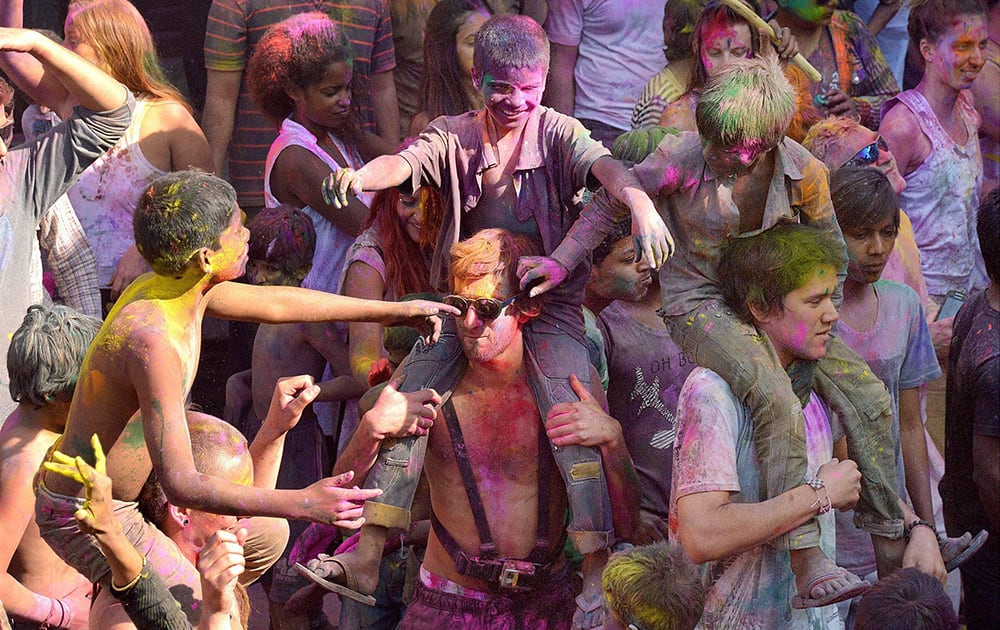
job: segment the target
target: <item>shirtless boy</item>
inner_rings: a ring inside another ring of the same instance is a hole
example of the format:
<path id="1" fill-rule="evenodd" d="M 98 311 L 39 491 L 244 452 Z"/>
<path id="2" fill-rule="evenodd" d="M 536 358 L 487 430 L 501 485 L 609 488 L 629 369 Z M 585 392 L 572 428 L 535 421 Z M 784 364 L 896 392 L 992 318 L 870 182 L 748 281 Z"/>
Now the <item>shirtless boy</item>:
<path id="1" fill-rule="evenodd" d="M 549 441 L 561 448 L 577 443 L 598 449 L 612 494 L 615 525 L 634 518 L 640 492 L 618 422 L 605 413 L 597 399 L 573 376 L 570 383 L 580 401 L 558 404 L 544 417 L 529 383 L 524 325 L 541 310 L 537 304 L 517 292 L 516 262 L 526 251 L 527 239 L 491 228 L 451 247 L 452 291 L 470 302 L 456 323 L 464 372 L 429 430 L 424 470 L 431 490 L 432 529 L 416 589 L 400 628 L 569 628 L 575 602 L 563 556 L 567 495 L 550 455 Z M 373 425 L 368 414 L 334 470 L 353 468 L 361 474 L 374 463 L 386 431 Z M 487 303 L 503 304 L 499 311 L 490 312 Z"/>
<path id="2" fill-rule="evenodd" d="M 357 527 L 363 500 L 379 494 L 375 491 L 342 488 L 353 474 L 319 481 L 299 491 L 250 488 L 197 473 L 193 462 L 184 409 L 197 368 L 201 341 L 201 322 L 204 315 L 264 322 L 361 320 L 418 325 L 432 333 L 438 322 L 432 315 L 456 310 L 430 302 L 386 303 L 364 301 L 291 287 L 258 287 L 226 282 L 243 274 L 247 250 L 247 235 L 233 189 L 224 181 L 202 172 L 180 171 L 157 179 L 143 195 L 135 212 L 136 246 L 154 271 L 137 279 L 117 302 L 86 356 L 59 449 L 68 456 L 94 460 L 90 439 L 95 433 L 108 449 L 106 470 L 114 485 L 114 497 L 123 502 L 118 513 L 133 544 L 150 547 L 161 534 L 141 518 L 134 502 L 151 469 L 155 471 L 171 504 L 213 513 L 304 519 Z M 42 473 L 36 492 L 36 519 L 43 537 L 62 559 L 95 582 L 108 582 L 109 568 L 92 539 L 79 531 L 72 516 L 83 500 L 80 485 L 56 475 Z M 319 389 L 311 384 L 302 394 L 314 399 Z M 422 391 L 413 397 L 426 399 L 431 393 Z"/>
<path id="3" fill-rule="evenodd" d="M 549 45 L 541 26 L 524 16 L 506 15 L 489 19 L 476 33 L 472 79 L 484 98 L 484 110 L 434 120 L 418 140 L 396 155 L 379 157 L 357 171 L 341 170 L 326 182 L 325 192 L 338 203 L 345 204 L 348 191 L 378 190 L 403 184 L 436 186 L 445 194 L 446 210 L 431 268 L 432 285 L 441 289 L 450 245 L 482 229 L 498 227 L 541 240 L 545 253 L 553 252 L 579 214 L 573 196 L 586 185 L 600 183 L 631 208 L 637 245 L 645 259 L 658 266 L 671 251 L 670 237 L 647 197 L 625 170 L 576 120 L 540 105 L 549 65 Z M 553 404 L 577 400 L 568 377 L 574 374 L 586 384 L 590 374 L 581 307 L 588 270 L 581 264 L 568 281 L 550 294 L 544 311 L 526 326 L 529 378 L 543 417 Z M 553 451 L 569 491 L 574 520 L 569 531 L 575 547 L 588 558 L 584 570 L 592 576 L 589 605 L 599 609 L 599 569 L 614 529 L 607 518 L 607 490 L 596 449 L 570 447 Z M 419 348 L 401 368 L 408 374 L 403 388 L 433 387 L 442 392 L 450 390 L 458 376 L 459 343 L 447 334 L 434 349 Z M 375 588 L 377 559 L 359 552 L 328 567 L 332 576 L 364 594 Z M 550 276 L 568 270 L 552 258 L 528 257 L 519 262 L 520 287 L 536 294 L 554 285 L 550 282 L 534 285 L 546 266 Z M 409 501 L 406 497 L 389 507 L 402 507 L 397 518 L 376 519 L 374 510 L 367 516 L 362 538 L 387 527 L 405 526 Z M 410 464 L 420 467 L 421 454 Z"/>
<path id="4" fill-rule="evenodd" d="M 13 335 L 7 357 L 11 382 L 11 396 L 19 405 L 6 421 L 0 434 L 0 564 L 5 569 L 0 578 L 0 597 L 18 627 L 48 625 L 55 628 L 87 628 L 91 583 L 56 556 L 40 536 L 31 516 L 34 503 L 32 480 L 47 451 L 62 433 L 79 370 L 85 354 L 101 323 L 64 306 L 49 307 L 34 305 L 29 308 L 22 324 Z"/>

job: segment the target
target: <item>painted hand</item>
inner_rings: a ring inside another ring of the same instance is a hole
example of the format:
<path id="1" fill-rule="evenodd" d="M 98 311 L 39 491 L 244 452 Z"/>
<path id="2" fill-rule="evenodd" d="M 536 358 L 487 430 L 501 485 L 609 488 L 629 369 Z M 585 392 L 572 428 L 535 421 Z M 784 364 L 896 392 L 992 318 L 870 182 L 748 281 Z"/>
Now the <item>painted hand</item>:
<path id="1" fill-rule="evenodd" d="M 81 457 L 72 458 L 58 451 L 53 452 L 52 457 L 55 461 L 46 461 L 43 465 L 46 470 L 74 480 L 85 487 L 86 499 L 82 507 L 75 512 L 74 516 L 82 530 L 97 536 L 103 536 L 121 527 L 114 516 L 112 501 L 112 483 L 106 472 L 106 458 L 98 436 L 94 434 L 91 439 L 91 444 L 95 454 L 95 466 L 91 466 Z"/>
<path id="2" fill-rule="evenodd" d="M 588 446 L 602 446 L 620 438 L 621 428 L 618 422 L 604 411 L 588 390 L 574 374 L 570 374 L 570 385 L 580 399 L 578 402 L 558 403 L 551 408 L 546 419 L 546 432 L 551 442 L 557 446 L 575 445 Z"/>
<path id="3" fill-rule="evenodd" d="M 569 270 L 558 261 L 553 258 L 541 256 L 523 256 L 518 260 L 517 269 L 517 274 L 520 280 L 520 289 L 523 290 L 531 286 L 528 297 L 536 297 L 554 288 L 563 282 L 569 274 Z"/>
<path id="4" fill-rule="evenodd" d="M 425 436 L 433 424 L 442 400 L 441 396 L 433 389 L 423 389 L 415 392 L 403 393 L 397 389 L 405 379 L 405 373 L 394 377 L 380 393 L 372 409 L 365 413 L 361 422 L 368 435 L 375 440 L 383 440 L 390 437 Z"/>
<path id="5" fill-rule="evenodd" d="M 651 204 L 646 208 L 632 212 L 632 233 L 633 245 L 635 249 L 636 261 L 645 261 L 647 265 L 658 270 L 674 252 L 674 244 L 672 236 L 660 216 Z"/>
<path id="6" fill-rule="evenodd" d="M 364 502 L 382 494 L 381 489 L 361 489 L 356 486 L 352 488 L 344 488 L 354 477 L 353 470 L 334 477 L 321 479 L 301 491 L 305 495 L 303 519 L 313 522 L 331 524 L 348 529 L 358 529 L 365 523 L 362 514 Z"/>
<path id="7" fill-rule="evenodd" d="M 350 168 L 341 168 L 327 176 L 322 185 L 322 192 L 324 201 L 338 209 L 346 207 L 348 203 L 348 198 L 347 194 L 349 191 L 356 196 L 360 195 L 364 190 L 363 176 L 357 171 Z"/>
<path id="8" fill-rule="evenodd" d="M 855 104 L 849 95 L 838 89 L 834 89 L 823 95 L 823 99 L 821 104 L 825 107 L 828 115 L 857 117 L 858 115 Z"/>
<path id="9" fill-rule="evenodd" d="M 320 387 L 314 384 L 311 374 L 280 378 L 275 386 L 267 416 L 264 422 L 275 429 L 279 434 L 283 434 L 295 427 L 306 407 L 313 402 L 320 392 Z"/>

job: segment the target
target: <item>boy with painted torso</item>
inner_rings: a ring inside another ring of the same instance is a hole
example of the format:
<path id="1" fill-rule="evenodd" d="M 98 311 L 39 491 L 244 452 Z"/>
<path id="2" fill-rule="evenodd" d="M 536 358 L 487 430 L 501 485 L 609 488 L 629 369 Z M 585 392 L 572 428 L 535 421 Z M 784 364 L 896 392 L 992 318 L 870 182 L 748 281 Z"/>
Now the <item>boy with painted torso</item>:
<path id="1" fill-rule="evenodd" d="M 343 489 L 352 476 L 321 480 L 299 491 L 250 488 L 198 473 L 194 468 L 184 411 L 197 368 L 201 342 L 201 320 L 205 314 L 227 318 L 275 322 L 362 319 L 391 323 L 402 321 L 426 326 L 438 323 L 430 317 L 449 308 L 429 302 L 411 302 L 403 305 L 363 301 L 290 287 L 257 287 L 226 282 L 242 275 L 247 253 L 247 236 L 232 187 L 212 175 L 184 170 L 159 178 L 142 196 L 135 219 L 137 248 L 155 271 L 136 280 L 118 301 L 87 354 L 59 449 L 70 457 L 94 458 L 90 437 L 96 434 L 108 448 L 107 471 L 113 482 L 121 519 L 132 543 L 154 555 L 162 534 L 142 518 L 134 502 L 152 469 L 172 504 L 213 513 L 297 518 L 348 525 L 356 524 L 360 502 L 378 492 Z M 108 582 L 110 569 L 93 540 L 79 532 L 72 515 L 82 503 L 82 490 L 70 480 L 42 472 L 36 490 L 36 519 L 43 537 L 64 560 L 95 582 Z M 314 399 L 319 389 L 313 385 L 299 393 Z"/>

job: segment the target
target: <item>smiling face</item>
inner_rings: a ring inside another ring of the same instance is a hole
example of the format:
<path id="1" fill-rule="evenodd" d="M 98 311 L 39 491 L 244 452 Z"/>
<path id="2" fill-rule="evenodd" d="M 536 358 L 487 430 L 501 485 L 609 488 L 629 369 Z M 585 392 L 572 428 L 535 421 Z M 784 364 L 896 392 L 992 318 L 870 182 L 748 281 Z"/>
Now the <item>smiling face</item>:
<path id="1" fill-rule="evenodd" d="M 308 128 L 341 129 L 350 119 L 352 67 L 349 63 L 342 61 L 330 64 L 321 78 L 314 83 L 304 88 L 293 86 L 288 90 L 288 94 L 295 104 L 295 120 Z"/>
<path id="2" fill-rule="evenodd" d="M 482 72 L 479 68 L 473 68 L 473 79 L 477 89 L 481 89 L 486 109 L 499 129 L 508 131 L 522 127 L 533 111 L 540 105 L 546 82 L 547 69 L 542 65 L 530 68 L 488 68 Z"/>
<path id="3" fill-rule="evenodd" d="M 413 195 L 400 194 L 396 204 L 396 212 L 406 234 L 413 241 L 419 244 L 424 218 L 425 210 L 423 202 L 423 196 L 418 188 Z"/>
<path id="4" fill-rule="evenodd" d="M 942 83 L 956 90 L 969 89 L 983 67 L 985 63 L 988 42 L 986 18 L 982 15 L 958 15 L 952 21 L 949 29 L 935 42 L 920 40 L 920 51 L 926 63 L 925 75 L 931 75 Z"/>
<path id="5" fill-rule="evenodd" d="M 750 28 L 744 23 L 729 24 L 721 21 L 715 24 L 709 25 L 703 36 L 700 48 L 701 56 L 701 61 L 708 77 L 712 77 L 734 58 L 748 58 L 752 50 L 752 42 Z"/>
<path id="6" fill-rule="evenodd" d="M 467 359 L 472 362 L 482 364 L 488 363 L 500 357 L 511 348 L 514 343 L 520 343 L 520 335 L 521 323 L 518 315 L 507 305 L 493 321 L 485 320 L 470 306 L 462 317 L 457 318 L 457 332 Z M 454 278 L 454 294 L 470 300 L 481 298 L 493 298 L 504 300 L 511 296 L 509 287 L 502 286 L 492 274 L 471 280 L 459 278 Z"/>
<path id="7" fill-rule="evenodd" d="M 844 229 L 844 236 L 849 257 L 848 278 L 856 283 L 867 284 L 872 283 L 878 280 L 882 273 L 894 246 L 898 231 L 894 224 L 894 219 L 890 216 L 883 224 L 869 228 L 854 230 Z"/>
<path id="8" fill-rule="evenodd" d="M 652 283 L 652 270 L 646 262 L 636 262 L 634 248 L 630 236 L 619 240 L 613 245 L 609 254 L 600 264 L 593 266 L 587 289 L 607 300 L 620 300 L 630 302 L 639 302 L 647 294 Z"/>
<path id="9" fill-rule="evenodd" d="M 755 313 L 758 327 L 767 335 L 784 367 L 799 359 L 816 361 L 825 355 L 831 326 L 840 318 L 831 298 L 837 285 L 836 270 L 832 267 L 820 267 L 804 285 L 786 294 L 779 312 L 763 315 Z"/>

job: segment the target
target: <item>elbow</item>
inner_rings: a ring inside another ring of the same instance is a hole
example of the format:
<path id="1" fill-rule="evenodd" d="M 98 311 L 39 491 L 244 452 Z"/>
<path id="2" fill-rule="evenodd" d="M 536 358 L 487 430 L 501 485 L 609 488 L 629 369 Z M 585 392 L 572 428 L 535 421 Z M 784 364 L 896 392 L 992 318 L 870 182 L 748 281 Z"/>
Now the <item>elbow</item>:
<path id="1" fill-rule="evenodd" d="M 689 525 L 685 526 L 682 520 L 678 530 L 679 541 L 686 554 L 693 564 L 700 564 L 721 559 L 724 556 L 712 547 L 711 541 L 711 537 L 698 528 Z"/>

